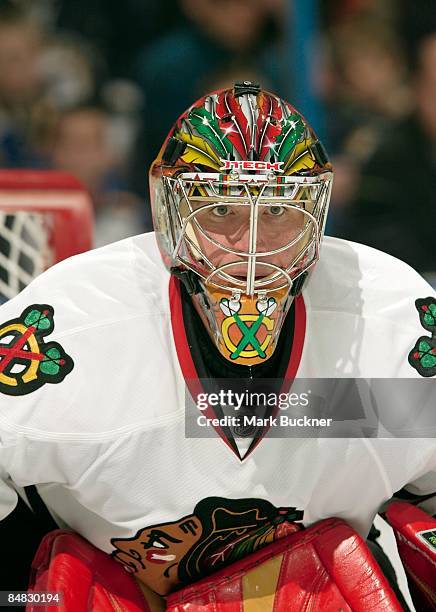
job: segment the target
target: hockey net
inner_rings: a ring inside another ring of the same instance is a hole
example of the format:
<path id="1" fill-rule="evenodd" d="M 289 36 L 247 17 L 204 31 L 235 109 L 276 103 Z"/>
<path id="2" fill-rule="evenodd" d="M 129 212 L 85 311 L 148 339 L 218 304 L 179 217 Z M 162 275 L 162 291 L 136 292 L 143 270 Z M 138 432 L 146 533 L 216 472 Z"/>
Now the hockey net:
<path id="1" fill-rule="evenodd" d="M 70 256 L 92 248 L 93 218 L 91 201 L 87 192 L 75 178 L 63 172 L 24 170 L 0 170 L 0 303 L 12 298 L 31 282 L 33 278 L 52 265 Z"/>

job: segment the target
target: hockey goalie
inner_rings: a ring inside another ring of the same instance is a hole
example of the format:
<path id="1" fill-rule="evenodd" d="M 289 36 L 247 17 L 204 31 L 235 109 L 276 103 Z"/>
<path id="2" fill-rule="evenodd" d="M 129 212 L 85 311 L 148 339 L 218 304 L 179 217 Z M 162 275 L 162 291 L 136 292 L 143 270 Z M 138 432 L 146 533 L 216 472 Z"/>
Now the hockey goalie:
<path id="1" fill-rule="evenodd" d="M 3 480 L 0 492 L 0 518 L 8 516 L 17 502 L 16 488 L 33 486 L 59 530 L 46 535 L 33 562 L 29 594 L 61 592 L 64 603 L 45 609 L 201 611 L 400 610 L 405 608 L 392 569 L 377 542 L 366 542 L 376 513 L 383 512 L 394 528 L 417 606 L 435 606 L 436 450 L 435 442 L 436 298 L 430 286 L 407 265 L 372 248 L 323 236 L 333 176 L 327 153 L 306 120 L 289 103 L 247 81 L 198 99 L 175 123 L 149 173 L 155 233 L 135 237 L 72 258 L 49 269 L 0 309 L 0 467 Z M 281 416 L 286 410 L 287 426 L 281 427 Z"/>

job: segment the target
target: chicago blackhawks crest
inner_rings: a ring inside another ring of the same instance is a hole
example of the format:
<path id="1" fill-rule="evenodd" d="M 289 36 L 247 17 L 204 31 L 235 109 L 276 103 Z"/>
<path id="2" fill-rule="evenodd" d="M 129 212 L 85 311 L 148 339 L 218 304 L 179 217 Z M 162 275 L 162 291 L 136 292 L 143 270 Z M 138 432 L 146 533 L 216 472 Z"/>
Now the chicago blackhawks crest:
<path id="1" fill-rule="evenodd" d="M 74 364 L 70 356 L 66 354 L 61 345 L 56 342 L 45 342 L 45 337 L 52 333 L 54 329 L 54 311 L 51 306 L 44 304 L 36 304 L 25 309 L 19 318 L 8 321 L 0 326 L 0 392 L 5 394 L 18 396 L 30 393 L 38 389 L 46 383 L 60 383 L 73 368 Z"/>
<path id="2" fill-rule="evenodd" d="M 229 565 L 271 543 L 300 529 L 296 521 L 303 521 L 304 512 L 294 507 L 276 507 L 267 500 L 255 498 L 229 499 L 218 497 L 207 497 L 197 503 L 192 513 L 171 522 L 164 522 L 147 526 L 139 530 L 132 538 L 112 538 L 111 543 L 115 548 L 112 556 L 130 572 L 159 594 L 164 595 L 182 584 L 189 584 L 225 566 Z"/>
<path id="3" fill-rule="evenodd" d="M 271 333 L 274 327 L 275 321 L 268 316 L 273 313 L 277 306 L 277 301 L 273 298 L 264 301 L 258 300 L 256 304 L 257 313 L 252 312 L 240 314 L 241 304 L 239 301 L 230 300 L 226 298 L 222 298 L 220 302 L 220 307 L 226 318 L 222 321 L 222 325 L 221 329 L 225 345 L 230 353 L 230 359 L 234 360 L 240 357 L 247 358 L 259 358 L 264 359 L 267 357 L 266 350 L 271 340 Z M 235 327 L 239 333 L 239 337 L 232 338 L 232 328 Z M 259 336 L 263 331 L 263 337 L 259 338 Z M 262 328 L 266 329 L 266 334 Z"/>
<path id="4" fill-rule="evenodd" d="M 409 364 L 416 369 L 421 376 L 426 377 L 431 377 L 436 375 L 436 299 L 429 296 L 428 298 L 416 300 L 415 304 L 419 314 L 421 323 L 425 330 L 431 333 L 431 337 L 427 336 L 423 336 L 419 337 L 413 349 L 409 354 Z"/>

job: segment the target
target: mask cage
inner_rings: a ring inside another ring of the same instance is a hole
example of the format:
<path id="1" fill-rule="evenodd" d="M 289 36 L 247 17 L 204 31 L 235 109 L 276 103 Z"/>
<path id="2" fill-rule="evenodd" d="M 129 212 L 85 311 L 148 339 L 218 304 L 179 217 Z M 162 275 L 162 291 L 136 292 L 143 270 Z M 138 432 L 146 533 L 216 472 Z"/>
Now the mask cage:
<path id="1" fill-rule="evenodd" d="M 332 172 L 326 172 L 314 177 L 248 175 L 230 175 L 185 173 L 175 177 L 162 177 L 157 186 L 154 205 L 155 209 L 156 228 L 164 245 L 168 256 L 175 265 L 182 265 L 199 275 L 205 282 L 225 290 L 253 295 L 257 293 L 263 294 L 292 286 L 294 280 L 318 261 L 320 243 L 323 233 L 332 184 Z M 199 219 L 204 212 L 224 204 L 233 207 L 249 207 L 248 248 L 244 250 L 230 247 L 222 243 L 205 230 Z M 304 218 L 303 226 L 297 235 L 279 247 L 261 251 L 257 247 L 257 224 L 260 210 L 277 206 L 298 211 Z M 215 266 L 201 247 L 200 241 L 206 241 L 224 252 L 235 256 L 236 260 Z M 291 248 L 301 242 L 302 246 L 288 264 L 282 267 L 264 260 Z M 262 265 L 263 270 L 268 269 L 272 273 L 256 278 L 256 265 Z M 245 281 L 238 275 L 228 273 L 229 267 L 233 270 L 239 266 L 244 270 Z"/>

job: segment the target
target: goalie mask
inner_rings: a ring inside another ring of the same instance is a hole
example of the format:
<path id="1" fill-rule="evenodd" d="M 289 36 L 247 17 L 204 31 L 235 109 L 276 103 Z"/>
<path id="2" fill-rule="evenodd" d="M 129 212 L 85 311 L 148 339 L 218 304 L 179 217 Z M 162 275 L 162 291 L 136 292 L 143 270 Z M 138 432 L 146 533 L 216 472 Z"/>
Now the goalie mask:
<path id="1" fill-rule="evenodd" d="M 164 261 L 169 270 L 184 280 L 203 322 L 221 354 L 231 362 L 250 366 L 263 362 L 272 355 L 286 314 L 294 298 L 300 291 L 309 271 L 317 261 L 331 191 L 332 171 L 323 147 L 303 117 L 287 102 L 249 82 L 243 82 L 230 89 L 215 92 L 200 99 L 181 116 L 171 131 L 150 171 L 151 198 L 155 231 Z"/>

